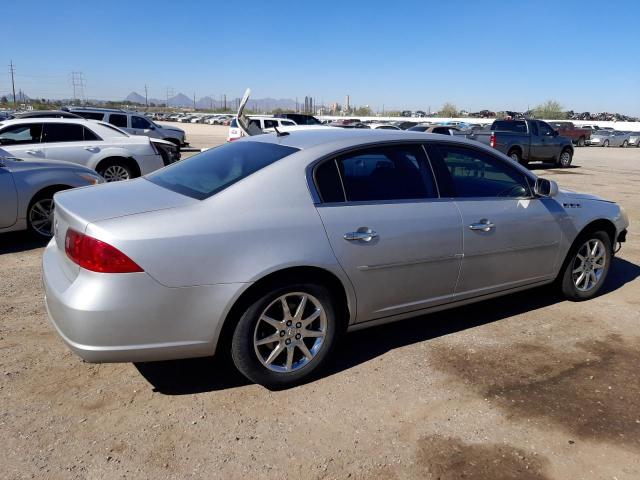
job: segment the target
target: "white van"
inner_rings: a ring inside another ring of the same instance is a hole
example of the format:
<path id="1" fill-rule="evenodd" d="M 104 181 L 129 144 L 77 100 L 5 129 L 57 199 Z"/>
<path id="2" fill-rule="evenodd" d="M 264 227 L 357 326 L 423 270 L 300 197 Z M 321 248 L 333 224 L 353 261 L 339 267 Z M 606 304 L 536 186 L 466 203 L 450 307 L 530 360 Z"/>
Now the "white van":
<path id="1" fill-rule="evenodd" d="M 272 117 L 252 116 L 248 117 L 250 126 L 258 128 L 262 131 L 276 127 L 288 127 L 297 125 L 293 120 Z M 246 136 L 242 130 L 238 125 L 237 120 L 235 117 L 230 123 L 227 142 L 230 142 Z"/>

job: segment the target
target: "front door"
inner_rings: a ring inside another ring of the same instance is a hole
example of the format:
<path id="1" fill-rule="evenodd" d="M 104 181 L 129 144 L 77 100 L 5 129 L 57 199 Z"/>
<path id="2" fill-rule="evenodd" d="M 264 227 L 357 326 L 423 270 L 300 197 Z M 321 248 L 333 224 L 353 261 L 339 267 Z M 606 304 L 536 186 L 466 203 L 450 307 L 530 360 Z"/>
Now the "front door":
<path id="1" fill-rule="evenodd" d="M 437 165 L 438 183 L 454 197 L 462 217 L 464 253 L 460 277 L 455 294 L 456 299 L 477 296 L 549 279 L 556 273 L 561 236 L 560 217 L 553 200 L 533 197 L 526 174 L 506 161 L 484 151 L 470 146 L 447 144 L 434 144 L 429 147 L 430 159 Z"/>
<path id="2" fill-rule="evenodd" d="M 391 145 L 365 148 L 323 162 L 316 170 L 315 177 L 323 201 L 317 207 L 336 257 L 355 288 L 357 300 L 357 321 L 364 321 L 413 311 L 450 301 L 458 278 L 462 248 L 462 238 L 460 216 L 453 202 L 439 199 L 436 187 L 421 145 Z"/>
<path id="3" fill-rule="evenodd" d="M 155 127 L 150 121 L 145 118 L 141 116 L 135 115 L 131 115 L 131 128 L 134 134 L 138 135 L 142 135 L 154 138 L 160 138 L 160 136 L 157 132 Z"/>
<path id="4" fill-rule="evenodd" d="M 3 163 L 2 159 L 0 159 L 0 228 L 4 228 L 12 226 L 16 222 L 17 216 L 17 194 L 12 174 Z"/>

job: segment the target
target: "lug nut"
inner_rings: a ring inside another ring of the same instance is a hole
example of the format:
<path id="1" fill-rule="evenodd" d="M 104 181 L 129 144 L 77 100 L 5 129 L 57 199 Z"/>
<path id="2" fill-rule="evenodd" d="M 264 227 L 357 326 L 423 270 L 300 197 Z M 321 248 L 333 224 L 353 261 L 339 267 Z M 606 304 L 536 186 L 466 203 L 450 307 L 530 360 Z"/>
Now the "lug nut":
<path id="1" fill-rule="evenodd" d="M 280 337 L 284 337 L 285 335 L 285 331 L 283 330 L 281 331 L 280 332 Z"/>
<path id="2" fill-rule="evenodd" d="M 290 320 L 288 321 L 287 321 L 286 325 L 289 326 L 293 325 L 292 324 L 292 321 Z"/>
<path id="3" fill-rule="evenodd" d="M 290 339 L 286 339 L 285 342 L 286 345 L 288 345 L 292 342 L 291 341 Z"/>
<path id="4" fill-rule="evenodd" d="M 302 323 L 301 322 L 297 322 L 296 324 L 296 328 L 300 328 L 302 327 Z"/>
<path id="5" fill-rule="evenodd" d="M 299 334 L 296 334 L 295 338 L 298 340 L 301 338 L 301 334 L 297 333 Z"/>

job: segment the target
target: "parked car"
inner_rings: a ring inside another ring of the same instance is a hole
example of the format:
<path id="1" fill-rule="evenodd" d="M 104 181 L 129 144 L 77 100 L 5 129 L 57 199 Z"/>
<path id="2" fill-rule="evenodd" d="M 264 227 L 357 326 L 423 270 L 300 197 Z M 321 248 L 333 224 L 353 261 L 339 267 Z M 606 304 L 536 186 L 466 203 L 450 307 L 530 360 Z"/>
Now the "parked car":
<path id="1" fill-rule="evenodd" d="M 328 124 L 328 126 L 346 129 L 370 129 L 371 127 L 370 125 L 362 122 L 351 122 L 347 123 L 343 122 L 332 122 Z"/>
<path id="2" fill-rule="evenodd" d="M 592 134 L 588 144 L 592 146 L 613 147 L 619 147 L 626 148 L 629 144 L 631 134 L 628 132 L 600 129 Z"/>
<path id="3" fill-rule="evenodd" d="M 163 158 L 156 144 L 171 144 L 158 139 L 153 139 L 143 136 L 131 136 L 107 123 L 82 119 L 69 119 L 44 118 L 40 119 L 8 120 L 0 123 L 0 156 L 7 156 L 23 158 L 30 160 L 40 160 L 44 159 L 63 160 L 83 165 L 96 171 L 108 181 L 125 180 L 149 173 L 165 165 Z"/>
<path id="4" fill-rule="evenodd" d="M 561 136 L 547 123 L 539 120 L 497 120 L 492 123 L 490 130 L 475 130 L 465 136 L 468 138 L 486 144 L 506 154 L 515 161 L 525 165 L 532 161 L 551 161 L 562 167 L 568 167 L 571 163 L 574 151 L 571 140 Z"/>
<path id="5" fill-rule="evenodd" d="M 564 122 L 549 122 L 549 125 L 562 136 L 571 139 L 574 144 L 580 147 L 585 146 L 591 135 L 591 129 L 578 127 L 571 122 Z"/>
<path id="6" fill-rule="evenodd" d="M 394 125 L 386 123 L 370 123 L 369 126 L 370 129 L 391 130 L 401 130 L 400 128 Z"/>
<path id="7" fill-rule="evenodd" d="M 271 129 L 275 127 L 280 127 L 295 126 L 296 124 L 291 120 L 272 117 L 253 117 L 248 117 L 250 127 L 257 129 L 255 133 L 260 133 L 266 129 Z M 238 125 L 236 119 L 233 119 L 230 124 L 228 133 L 227 142 L 231 142 L 239 139 L 246 135 Z"/>
<path id="8" fill-rule="evenodd" d="M 407 130 L 412 127 L 413 127 L 419 124 L 417 122 L 405 121 L 395 121 L 397 122 L 392 122 L 393 124 L 403 130 Z"/>
<path id="9" fill-rule="evenodd" d="M 640 147 L 640 132 L 631 132 L 629 138 L 629 144 L 627 145 L 631 146 Z"/>
<path id="10" fill-rule="evenodd" d="M 111 124 L 133 135 L 140 135 L 165 140 L 173 143 L 179 147 L 189 145 L 186 141 L 186 135 L 183 129 L 170 126 L 163 126 L 156 123 L 139 113 L 116 109 L 109 109 L 86 107 L 68 107 L 69 111 L 88 119 L 103 121 Z"/>
<path id="11" fill-rule="evenodd" d="M 288 119 L 294 121 L 298 125 L 320 125 L 322 124 L 315 116 L 307 114 L 291 113 L 282 113 L 274 115 L 277 118 L 283 118 Z"/>
<path id="12" fill-rule="evenodd" d="M 39 118 L 84 118 L 80 116 L 67 111 L 59 110 L 31 110 L 33 111 L 17 112 L 7 118 L 12 119 L 16 119 Z"/>
<path id="13" fill-rule="evenodd" d="M 459 133 L 460 129 L 454 126 L 436 125 L 419 125 L 409 128 L 407 131 L 430 133 L 449 135 L 453 135 L 455 131 Z"/>
<path id="14" fill-rule="evenodd" d="M 103 178 L 95 172 L 85 167 L 71 163 L 44 159 L 35 161 L 31 160 L 25 161 L 17 158 L 7 157 L 0 157 L 0 233 L 11 231 L 28 230 L 37 235 L 47 237 L 51 236 L 51 221 L 53 209 L 53 197 L 56 192 L 71 188 L 93 185 L 104 182 Z"/>
<path id="15" fill-rule="evenodd" d="M 463 139 L 421 133 L 320 128 L 282 134 L 257 135 L 209 150 L 140 179 L 59 193 L 55 198 L 57 233 L 43 254 L 43 277 L 47 309 L 54 325 L 71 350 L 89 362 L 144 361 L 213 355 L 219 349 L 228 349 L 237 368 L 252 381 L 277 389 L 303 381 L 325 364 L 334 344 L 345 330 L 356 330 L 555 282 L 568 300 L 592 299 L 604 284 L 617 245 L 624 240 L 629 221 L 620 206 L 591 195 L 560 191 L 555 182 L 538 177 L 493 148 Z"/>

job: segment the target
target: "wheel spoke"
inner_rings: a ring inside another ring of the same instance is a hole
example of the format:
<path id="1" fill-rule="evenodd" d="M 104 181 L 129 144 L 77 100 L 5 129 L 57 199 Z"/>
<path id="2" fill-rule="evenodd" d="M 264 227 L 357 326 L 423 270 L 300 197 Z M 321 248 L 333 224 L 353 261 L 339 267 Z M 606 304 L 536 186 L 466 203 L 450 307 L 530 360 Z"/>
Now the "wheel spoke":
<path id="1" fill-rule="evenodd" d="M 313 356 L 309 350 L 304 342 L 300 342 L 298 345 L 298 347 L 302 352 L 307 359 L 310 360 L 314 357 Z"/>
<path id="2" fill-rule="evenodd" d="M 299 321 L 301 318 L 304 312 L 308 298 L 307 295 L 303 295 L 294 315 L 294 320 Z"/>
<path id="3" fill-rule="evenodd" d="M 287 371 L 291 371 L 293 362 L 294 350 L 293 345 L 289 345 L 288 347 L 287 345 L 287 355 L 285 368 Z"/>
<path id="4" fill-rule="evenodd" d="M 572 271 L 573 275 L 574 274 L 578 273 L 583 272 L 584 268 L 583 265 L 580 265 L 580 266 Z"/>
<path id="5" fill-rule="evenodd" d="M 284 349 L 285 348 L 283 344 L 279 343 L 273 350 L 269 355 L 265 362 L 266 365 L 270 365 L 279 355 Z"/>
<path id="6" fill-rule="evenodd" d="M 256 341 L 256 345 L 263 345 L 271 343 L 278 342 L 280 339 L 279 333 L 275 333 L 275 334 L 269 336 L 262 339 Z"/>
<path id="7" fill-rule="evenodd" d="M 594 287 L 597 282 L 597 277 L 595 272 L 593 270 L 591 273 L 590 271 L 591 282 L 592 280 L 591 287 Z"/>
<path id="8" fill-rule="evenodd" d="M 281 297 L 281 303 L 284 314 L 284 320 L 291 319 L 292 317 L 288 304 L 287 300 L 286 302 L 286 297 L 282 296 L 284 297 Z"/>
<path id="9" fill-rule="evenodd" d="M 595 241 L 593 246 L 590 251 L 590 253 L 591 257 L 595 257 L 596 254 L 599 248 L 599 242 L 597 241 Z"/>
<path id="10" fill-rule="evenodd" d="M 325 332 L 321 331 L 311 330 L 306 330 L 306 329 L 302 331 L 302 334 L 303 338 L 306 337 L 323 337 L 325 336 Z"/>
<path id="11" fill-rule="evenodd" d="M 576 286 L 578 286 L 579 287 L 583 280 L 586 276 L 584 272 L 582 272 L 578 277 L 575 282 Z"/>
<path id="12" fill-rule="evenodd" d="M 273 327 L 277 330 L 280 330 L 283 325 L 284 322 L 273 319 L 272 318 L 265 315 L 262 315 L 260 319 Z"/>
<path id="13" fill-rule="evenodd" d="M 311 315 L 302 321 L 302 327 L 305 328 L 309 325 L 320 316 L 322 310 L 316 309 Z"/>

